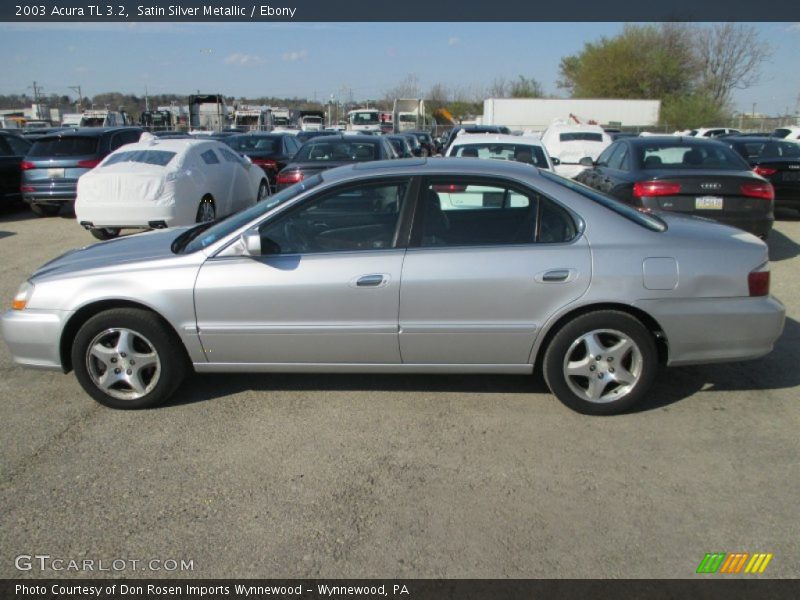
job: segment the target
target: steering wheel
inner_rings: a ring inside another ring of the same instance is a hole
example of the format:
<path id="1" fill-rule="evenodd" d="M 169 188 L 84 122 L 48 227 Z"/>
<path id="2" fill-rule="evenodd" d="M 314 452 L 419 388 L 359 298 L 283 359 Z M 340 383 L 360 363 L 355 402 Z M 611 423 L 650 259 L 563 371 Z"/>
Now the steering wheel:
<path id="1" fill-rule="evenodd" d="M 313 246 L 312 241 L 297 223 L 290 219 L 284 224 L 284 237 L 289 242 L 291 249 L 300 252 L 309 252 Z"/>

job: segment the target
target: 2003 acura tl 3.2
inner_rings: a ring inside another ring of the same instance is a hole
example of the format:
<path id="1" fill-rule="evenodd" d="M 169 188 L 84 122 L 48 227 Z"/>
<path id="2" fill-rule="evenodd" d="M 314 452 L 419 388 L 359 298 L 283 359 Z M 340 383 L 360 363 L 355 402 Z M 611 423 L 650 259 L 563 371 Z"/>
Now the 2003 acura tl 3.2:
<path id="1" fill-rule="evenodd" d="M 532 373 L 538 363 L 552 392 L 567 405 L 585 413 L 608 414 L 625 410 L 644 398 L 661 364 L 677 365 L 756 358 L 769 352 L 782 330 L 786 311 L 770 294 L 767 246 L 754 236 L 729 226 L 688 216 L 643 213 L 581 185 L 525 164 L 468 159 L 408 159 L 348 166 L 316 175 L 220 223 L 136 235 L 72 251 L 42 267 L 23 285 L 3 319 L 3 334 L 18 364 L 74 371 L 83 388 L 99 402 L 119 409 L 151 406 L 168 399 L 188 372 L 317 372 Z"/>

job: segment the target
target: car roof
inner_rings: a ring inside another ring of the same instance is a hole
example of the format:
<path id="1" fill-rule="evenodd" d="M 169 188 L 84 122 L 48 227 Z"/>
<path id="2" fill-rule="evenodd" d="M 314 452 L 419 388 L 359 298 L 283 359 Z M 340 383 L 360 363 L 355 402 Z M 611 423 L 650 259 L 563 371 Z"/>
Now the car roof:
<path id="1" fill-rule="evenodd" d="M 656 143 L 661 143 L 674 144 L 677 142 L 683 145 L 690 146 L 699 146 L 708 145 L 725 146 L 724 142 L 714 138 L 699 138 L 691 136 L 657 135 L 658 136 L 632 137 L 622 138 L 614 141 L 624 142 L 636 146 L 641 146 Z M 728 137 L 726 140 L 732 139 Z"/>
<path id="2" fill-rule="evenodd" d="M 42 141 L 46 141 L 50 139 L 54 139 L 66 136 L 73 137 L 100 137 L 105 134 L 120 131 L 132 130 L 137 131 L 144 131 L 142 128 L 133 126 L 122 126 L 118 127 L 97 127 L 75 128 L 71 128 L 55 132 L 43 136 L 36 140 L 37 142 Z"/>
<path id="3" fill-rule="evenodd" d="M 736 135 L 730 136 L 725 136 L 723 141 L 750 142 L 775 142 L 786 141 L 781 138 L 777 138 L 769 135 L 752 136 Z"/>
<path id="4" fill-rule="evenodd" d="M 332 135 L 319 136 L 326 138 L 320 141 L 327 143 L 337 139 L 341 141 L 354 142 L 366 142 L 379 143 L 380 136 L 357 134 L 341 135 L 343 134 L 336 134 Z M 314 138 L 310 138 L 307 143 L 314 141 Z"/>
<path id="5" fill-rule="evenodd" d="M 521 144 L 543 147 L 541 139 L 537 137 L 524 135 L 520 136 L 507 134 L 485 133 L 469 133 L 457 137 L 453 142 L 451 146 L 455 146 L 485 142 L 491 142 Z"/>
<path id="6" fill-rule="evenodd" d="M 155 138 L 151 140 L 141 141 L 125 145 L 120 148 L 129 151 L 134 149 L 138 150 L 142 149 L 163 150 L 179 152 L 192 147 L 208 145 L 212 145 L 217 147 L 228 148 L 225 144 L 215 139 L 199 139 L 188 137 L 190 138 Z"/>
<path id="7" fill-rule="evenodd" d="M 397 159 L 363 162 L 351 164 L 320 173 L 324 181 L 331 182 L 349 178 L 363 171 L 369 171 L 372 176 L 409 176 L 417 174 L 425 174 L 490 176 L 507 177 L 519 179 L 528 179 L 541 176 L 537 168 L 531 168 L 531 165 L 514 161 L 498 161 L 475 158 L 435 157 L 437 158 L 419 158 Z"/>

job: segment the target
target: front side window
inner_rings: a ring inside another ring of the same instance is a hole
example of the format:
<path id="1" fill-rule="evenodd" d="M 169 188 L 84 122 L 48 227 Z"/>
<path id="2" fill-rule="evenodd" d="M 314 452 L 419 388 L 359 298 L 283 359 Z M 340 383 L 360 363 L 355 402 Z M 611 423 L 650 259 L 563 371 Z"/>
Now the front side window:
<path id="1" fill-rule="evenodd" d="M 612 144 L 604 150 L 598 157 L 596 162 L 598 166 L 608 166 L 611 157 L 614 152 L 619 148 L 619 144 Z"/>
<path id="2" fill-rule="evenodd" d="M 432 180 L 422 187 L 420 202 L 422 209 L 417 211 L 421 220 L 419 242 L 422 247 L 526 244 L 537 242 L 551 243 L 568 241 L 576 235 L 576 226 L 567 212 L 532 190 L 524 190 L 500 183 L 453 177 Z"/>
<path id="3" fill-rule="evenodd" d="M 364 183 L 335 190 L 313 199 L 273 222 L 264 223 L 260 229 L 262 240 L 266 238 L 278 245 L 281 254 L 297 254 L 387 249 L 394 247 L 409 181 L 403 180 L 398 182 Z"/>

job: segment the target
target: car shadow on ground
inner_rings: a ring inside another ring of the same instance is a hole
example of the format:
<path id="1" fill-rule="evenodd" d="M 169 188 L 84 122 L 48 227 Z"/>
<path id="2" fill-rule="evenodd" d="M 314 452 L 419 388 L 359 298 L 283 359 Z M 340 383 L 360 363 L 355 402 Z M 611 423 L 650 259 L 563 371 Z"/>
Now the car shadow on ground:
<path id="1" fill-rule="evenodd" d="M 773 229 L 770 233 L 767 240 L 769 251 L 769 255 L 770 261 L 776 262 L 793 258 L 800 255 L 800 245 L 794 240 L 788 237 L 779 231 Z M 800 213 L 793 211 L 776 211 L 776 218 L 780 220 L 798 220 L 800 217 Z"/>
<path id="2" fill-rule="evenodd" d="M 548 389 L 540 373 L 530 376 L 494 375 L 414 375 L 392 374 L 350 374 L 261 373 L 257 374 L 216 374 L 192 375 L 166 406 L 176 406 L 209 400 L 247 391 L 266 392 L 328 391 L 337 392 L 357 391 L 434 393 L 438 392 L 496 394 L 549 394 Z M 727 392 L 751 391 L 792 388 L 800 385 L 800 369 L 796 368 L 800 346 L 800 324 L 792 319 L 787 319 L 783 333 L 772 352 L 763 358 L 751 361 L 662 369 L 648 397 L 632 412 L 642 412 L 662 409 L 687 398 L 700 391 Z"/>
<path id="3" fill-rule="evenodd" d="M 38 218 L 27 206 L 19 205 L 14 205 L 0 210 L 0 223 L 7 222 L 15 222 L 33 220 Z"/>

